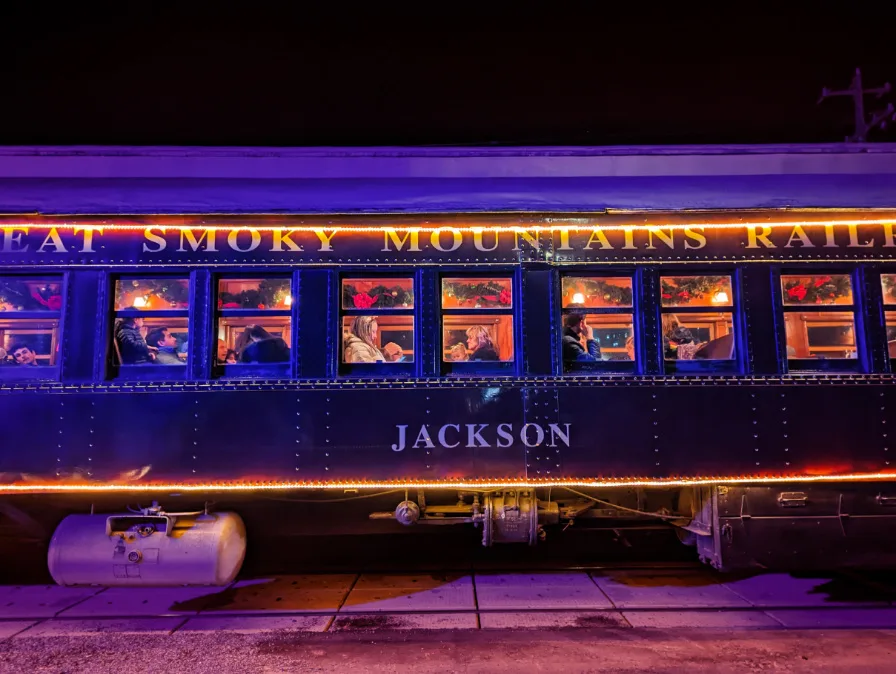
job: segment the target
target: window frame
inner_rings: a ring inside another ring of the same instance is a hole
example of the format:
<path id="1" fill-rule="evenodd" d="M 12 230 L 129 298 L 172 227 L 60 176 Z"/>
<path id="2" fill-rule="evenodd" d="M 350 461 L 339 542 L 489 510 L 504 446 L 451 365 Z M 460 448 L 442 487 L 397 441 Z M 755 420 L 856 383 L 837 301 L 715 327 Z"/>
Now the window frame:
<path id="1" fill-rule="evenodd" d="M 721 267 L 711 268 L 696 266 L 688 266 L 681 268 L 659 265 L 656 274 L 656 295 L 655 300 L 657 311 L 657 332 L 656 337 L 660 371 L 663 375 L 690 375 L 719 374 L 738 375 L 743 373 L 746 347 L 745 332 L 742 320 L 742 292 L 741 269 L 735 266 L 726 265 Z M 694 359 L 690 360 L 666 360 L 662 330 L 662 316 L 667 313 L 681 315 L 715 313 L 730 313 L 734 345 L 733 357 L 729 360 Z M 662 306 L 662 278 L 667 277 L 698 277 L 700 276 L 726 276 L 730 277 L 732 298 L 729 304 L 717 306 Z"/>
<path id="2" fill-rule="evenodd" d="M 638 276 L 633 269 L 601 268 L 594 270 L 559 271 L 557 288 L 557 304 L 560 316 L 557 332 L 556 340 L 559 345 L 558 354 L 560 361 L 560 371 L 563 376 L 599 375 L 633 375 L 643 370 L 643 358 L 640 358 L 642 337 L 637 318 L 641 312 Z M 567 364 L 563 360 L 563 348 L 562 344 L 565 328 L 565 316 L 571 313 L 614 315 L 631 315 L 632 333 L 634 338 L 635 360 L 623 361 L 571 362 Z M 633 303 L 628 307 L 564 308 L 562 304 L 564 278 L 630 278 Z"/>
<path id="3" fill-rule="evenodd" d="M 145 380 L 156 381 L 187 380 L 188 365 L 195 340 L 190 333 L 191 323 L 191 315 L 194 310 L 195 289 L 192 275 L 186 271 L 179 270 L 162 273 L 143 273 L 139 271 L 111 274 L 107 275 L 109 312 L 111 319 L 108 325 L 106 375 L 107 379 L 118 381 L 136 381 Z M 179 365 L 152 366 L 123 364 L 119 362 L 115 340 L 115 327 L 118 319 L 127 317 L 187 319 L 188 347 L 185 361 Z M 149 310 L 137 309 L 116 309 L 116 286 L 119 281 L 163 278 L 187 281 L 189 303 L 186 309 Z"/>
<path id="4" fill-rule="evenodd" d="M 297 282 L 294 273 L 249 269 L 241 271 L 212 272 L 211 279 L 210 313 L 212 317 L 211 324 L 211 336 L 209 341 L 210 369 L 210 378 L 223 380 L 292 379 L 296 360 L 295 350 L 298 311 L 299 307 Z M 218 362 L 217 349 L 219 322 L 221 318 L 234 317 L 253 317 L 255 316 L 272 317 L 285 316 L 289 317 L 290 339 L 286 341 L 290 351 L 289 360 L 281 363 L 248 363 L 222 364 Z M 288 280 L 292 302 L 288 309 L 218 308 L 221 281 L 241 279 L 250 280 L 280 279 Z"/>
<path id="5" fill-rule="evenodd" d="M 341 271 L 337 272 L 335 288 L 337 311 L 337 333 L 333 338 L 335 345 L 335 370 L 340 377 L 357 378 L 406 377 L 416 376 L 422 363 L 422 337 L 420 333 L 421 317 L 420 268 L 400 269 L 386 270 L 378 269 L 371 271 L 365 269 Z M 362 315 L 381 316 L 412 316 L 414 347 L 414 358 L 411 362 L 344 363 L 343 322 L 345 317 Z M 343 284 L 345 280 L 361 280 L 394 279 L 410 279 L 414 298 L 413 306 L 408 308 L 343 308 Z"/>
<path id="6" fill-rule="evenodd" d="M 896 268 L 883 267 L 879 272 L 877 276 L 877 286 L 880 291 L 882 300 L 881 301 L 884 336 L 885 359 L 889 364 L 889 370 L 891 373 L 896 372 L 896 353 L 890 355 L 889 348 L 890 342 L 886 339 L 888 327 L 887 316 L 887 312 L 896 313 L 896 298 L 888 302 L 887 296 L 883 291 L 883 276 L 896 276 Z M 896 321 L 893 326 L 896 327 Z"/>
<path id="7" fill-rule="evenodd" d="M 816 265 L 801 268 L 782 265 L 775 269 L 773 281 L 774 305 L 780 326 L 778 340 L 781 366 L 784 374 L 813 375 L 820 373 L 833 374 L 852 374 L 865 371 L 867 367 L 866 343 L 861 316 L 860 280 L 857 267 L 847 268 L 840 266 Z M 787 352 L 786 314 L 795 312 L 812 313 L 852 313 L 856 355 L 855 359 L 789 358 Z M 783 276 L 801 276 L 806 277 L 819 275 L 846 275 L 850 280 L 852 296 L 852 303 L 848 305 L 786 305 L 784 301 Z"/>
<path id="8" fill-rule="evenodd" d="M 3 270 L 0 274 L 0 279 L 11 278 L 18 278 L 24 280 L 59 284 L 62 303 L 59 310 L 35 311 L 19 311 L 9 312 L 16 319 L 28 320 L 41 319 L 55 320 L 57 322 L 56 341 L 58 356 L 54 365 L 39 365 L 30 367 L 10 366 L 4 365 L 0 367 L 0 380 L 9 381 L 46 381 L 57 382 L 61 380 L 62 362 L 64 355 L 63 342 L 67 305 L 69 272 L 46 273 L 10 272 Z"/>
<path id="9" fill-rule="evenodd" d="M 462 377 L 498 375 L 516 375 L 522 361 L 521 321 L 517 318 L 522 315 L 522 307 L 518 304 L 522 301 L 521 284 L 521 268 L 487 268 L 471 271 L 467 269 L 459 270 L 450 267 L 440 268 L 436 276 L 436 303 L 438 337 L 436 341 L 437 375 L 444 377 Z M 511 316 L 511 333 L 513 337 L 513 358 L 509 361 L 444 361 L 444 339 L 445 335 L 443 318 L 447 316 L 480 316 L 494 314 Z M 443 279 L 475 279 L 477 278 L 490 278 L 510 281 L 511 306 L 507 308 L 442 308 Z"/>

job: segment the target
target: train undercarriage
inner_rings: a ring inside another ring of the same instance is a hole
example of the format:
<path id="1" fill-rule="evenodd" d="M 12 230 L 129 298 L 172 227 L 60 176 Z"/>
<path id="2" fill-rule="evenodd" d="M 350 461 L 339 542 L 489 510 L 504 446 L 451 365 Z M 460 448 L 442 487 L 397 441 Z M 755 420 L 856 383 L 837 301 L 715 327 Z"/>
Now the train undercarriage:
<path id="1" fill-rule="evenodd" d="M 552 531 L 561 532 L 575 525 L 619 531 L 655 527 L 673 528 L 682 543 L 694 547 L 701 561 L 721 571 L 755 567 L 778 568 L 830 568 L 842 566 L 869 568 L 892 568 L 896 563 L 896 491 L 889 485 L 791 485 L 770 487 L 704 486 L 672 490 L 630 490 L 591 494 L 563 487 L 540 495 L 537 490 L 498 491 L 479 494 L 459 493 L 456 504 L 429 504 L 421 489 L 416 500 L 403 499 L 393 512 L 371 513 L 373 519 L 393 519 L 406 526 L 461 524 L 472 524 L 482 530 L 482 545 L 521 543 L 535 545 Z"/>
<path id="2" fill-rule="evenodd" d="M 599 490 L 567 487 L 492 490 L 398 489 L 374 494 L 351 490 L 284 493 L 274 497 L 241 496 L 199 501 L 195 495 L 153 495 L 125 506 L 119 495 L 65 497 L 24 495 L 0 499 L 0 535 L 7 540 L 27 540 L 49 551 L 50 574 L 60 584 L 224 584 L 236 577 L 244 559 L 247 539 L 326 535 L 434 534 L 441 528 L 472 530 L 483 547 L 536 546 L 547 540 L 553 543 L 583 531 L 609 533 L 615 542 L 632 548 L 646 532 L 659 532 L 691 548 L 696 559 L 721 571 L 755 568 L 798 570 L 844 568 L 896 568 L 896 486 L 886 483 L 855 484 L 797 484 L 754 486 L 701 486 L 661 489 L 621 488 Z"/>

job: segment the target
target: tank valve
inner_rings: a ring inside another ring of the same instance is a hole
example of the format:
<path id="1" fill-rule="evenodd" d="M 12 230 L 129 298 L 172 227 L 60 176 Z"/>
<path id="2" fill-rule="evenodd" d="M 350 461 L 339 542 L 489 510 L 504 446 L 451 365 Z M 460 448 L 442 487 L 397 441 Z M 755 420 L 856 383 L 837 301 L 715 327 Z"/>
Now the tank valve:
<path id="1" fill-rule="evenodd" d="M 137 532 L 139 536 L 144 538 L 149 536 L 156 532 L 156 527 L 152 524 L 145 524 L 137 527 Z"/>
<path id="2" fill-rule="evenodd" d="M 406 500 L 398 504 L 395 511 L 395 519 L 404 526 L 415 524 L 419 520 L 420 514 L 420 508 L 415 502 Z"/>

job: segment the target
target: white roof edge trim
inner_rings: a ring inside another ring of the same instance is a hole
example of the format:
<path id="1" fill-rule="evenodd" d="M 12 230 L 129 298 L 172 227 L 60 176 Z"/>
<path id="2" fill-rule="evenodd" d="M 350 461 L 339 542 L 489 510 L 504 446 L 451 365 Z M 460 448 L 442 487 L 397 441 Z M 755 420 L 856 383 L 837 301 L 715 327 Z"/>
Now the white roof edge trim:
<path id="1" fill-rule="evenodd" d="M 302 151 L 265 154 L 241 154 L 183 149 L 178 153 L 112 153 L 94 149 L 90 152 L 57 154 L 50 150 L 28 153 L 0 155 L 0 179 L 132 180 L 139 179 L 254 180 L 363 180 L 542 179 L 808 175 L 896 175 L 896 148 L 895 144 L 889 152 L 856 152 L 849 150 L 837 152 L 793 152 L 779 147 L 777 152 L 727 153 L 583 153 L 569 154 L 541 152 L 509 154 L 475 153 L 448 155 L 413 153 L 352 154 L 347 150 L 330 154 L 319 148 L 315 154 Z"/>
<path id="2" fill-rule="evenodd" d="M 822 143 L 818 144 L 747 144 L 691 145 L 561 146 L 412 146 L 344 147 L 323 146 L 311 147 L 171 146 L 0 146 L 0 157 L 220 157 L 224 156 L 249 158 L 332 157 L 337 158 L 386 157 L 585 157 L 601 156 L 750 155 L 775 154 L 896 154 L 896 143 Z"/>

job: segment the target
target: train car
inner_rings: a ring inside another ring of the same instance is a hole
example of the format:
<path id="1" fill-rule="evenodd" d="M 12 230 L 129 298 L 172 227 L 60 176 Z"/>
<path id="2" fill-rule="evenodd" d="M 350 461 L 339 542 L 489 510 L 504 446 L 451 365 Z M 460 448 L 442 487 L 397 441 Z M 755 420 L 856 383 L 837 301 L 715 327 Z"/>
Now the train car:
<path id="1" fill-rule="evenodd" d="M 0 514 L 26 529 L 51 512 L 65 517 L 49 541 L 50 568 L 59 583 L 228 582 L 240 568 L 253 504 L 272 495 L 313 505 L 306 513 L 282 506 L 280 523 L 411 531 L 452 524 L 480 529 L 482 544 L 535 544 L 569 526 L 663 526 L 715 567 L 891 567 L 896 556 L 896 490 L 893 368 L 896 352 L 896 145 L 585 148 L 5 148 L 0 156 Z"/>

